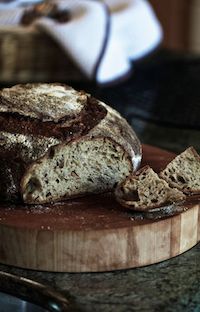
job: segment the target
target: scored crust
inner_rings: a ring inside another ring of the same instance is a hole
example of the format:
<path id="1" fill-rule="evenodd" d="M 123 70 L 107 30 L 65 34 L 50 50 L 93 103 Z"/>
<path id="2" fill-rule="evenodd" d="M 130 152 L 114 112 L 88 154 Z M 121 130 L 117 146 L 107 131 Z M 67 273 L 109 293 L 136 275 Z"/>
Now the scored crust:
<path id="1" fill-rule="evenodd" d="M 4 200 L 19 200 L 24 196 L 20 191 L 20 181 L 32 164 L 48 153 L 50 147 L 58 144 L 62 144 L 66 145 L 70 142 L 80 138 L 87 137 L 91 139 L 97 137 L 108 137 L 120 145 L 125 150 L 132 160 L 133 170 L 137 169 L 140 163 L 141 157 L 141 145 L 134 131 L 128 124 L 126 120 L 114 110 L 105 104 L 95 99 L 83 91 L 79 92 L 67 86 L 60 84 L 28 84 L 24 85 L 17 85 L 11 88 L 5 88 L 0 91 L 0 159 L 1 163 L 0 178 L 0 197 Z"/>
<path id="2" fill-rule="evenodd" d="M 0 106 L 0 112 L 8 112 L 17 113 L 23 116 L 25 116 L 38 119 L 44 122 L 49 121 L 57 122 L 61 119 L 66 116 L 66 115 L 70 117 L 79 114 L 84 107 L 87 102 L 87 97 L 86 93 L 77 92 L 73 88 L 66 85 L 58 84 L 54 83 L 48 84 L 42 84 L 37 83 L 33 84 L 19 84 L 14 86 L 10 88 L 5 88 L 1 91 L 0 98 L 1 105 Z"/>

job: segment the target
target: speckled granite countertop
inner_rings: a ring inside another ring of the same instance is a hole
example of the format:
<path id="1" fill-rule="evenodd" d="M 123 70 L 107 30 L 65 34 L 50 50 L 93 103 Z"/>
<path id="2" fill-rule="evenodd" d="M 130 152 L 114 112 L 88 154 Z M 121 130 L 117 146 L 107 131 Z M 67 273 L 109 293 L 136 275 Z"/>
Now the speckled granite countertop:
<path id="1" fill-rule="evenodd" d="M 119 312 L 138 311 L 172 311 L 181 312 L 200 311 L 200 246 L 199 244 L 189 251 L 179 256 L 161 263 L 141 268 L 113 272 L 99 273 L 80 273 L 82 274 L 40 272 L 15 268 L 3 265 L 0 265 L 1 270 L 30 278 L 34 280 L 50 286 L 63 293 L 67 297 L 69 293 L 75 304 L 76 308 L 86 312 L 91 312 L 96 311 L 103 312 L 115 311 Z"/>

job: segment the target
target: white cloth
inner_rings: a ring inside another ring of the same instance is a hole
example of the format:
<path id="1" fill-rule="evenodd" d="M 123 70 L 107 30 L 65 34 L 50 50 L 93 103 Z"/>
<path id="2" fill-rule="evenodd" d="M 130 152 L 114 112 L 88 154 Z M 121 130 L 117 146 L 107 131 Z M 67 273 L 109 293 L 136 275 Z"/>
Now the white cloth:
<path id="1" fill-rule="evenodd" d="M 6 9 L 6 10 L 10 8 L 13 8 L 21 6 L 28 6 L 35 3 L 35 4 L 41 2 L 41 0 L 0 0 L 0 10 Z"/>
<path id="2" fill-rule="evenodd" d="M 145 0 L 107 0 L 103 1 L 79 0 L 50 0 L 51 2 L 56 3 L 60 9 L 69 9 L 72 18 L 67 22 L 62 24 L 52 19 L 44 17 L 37 19 L 32 25 L 47 33 L 54 38 L 73 60 L 82 71 L 86 77 L 92 80 L 95 79 L 99 84 L 109 83 L 126 75 L 132 68 L 132 61 L 144 56 L 150 52 L 158 46 L 162 39 L 162 29 L 149 3 Z M 13 7 L 9 3 L 9 8 L 4 5 L 4 9 L 0 6 L 0 25 L 18 25 L 25 10 L 24 6 L 27 2 L 20 0 L 12 1 Z"/>

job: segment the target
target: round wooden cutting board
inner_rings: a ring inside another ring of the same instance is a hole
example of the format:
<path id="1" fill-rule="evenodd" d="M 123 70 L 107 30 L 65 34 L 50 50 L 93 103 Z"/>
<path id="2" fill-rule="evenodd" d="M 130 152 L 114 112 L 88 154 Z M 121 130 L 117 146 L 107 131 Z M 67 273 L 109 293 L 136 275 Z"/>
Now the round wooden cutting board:
<path id="1" fill-rule="evenodd" d="M 152 264 L 178 255 L 194 246 L 199 241 L 198 228 L 199 200 L 191 201 L 188 205 L 188 210 L 178 215 L 155 221 L 145 220 L 134 220 L 132 213 L 119 205 L 110 194 L 102 196 L 92 196 L 49 206 L 6 206 L 1 203 L 0 216 L 0 262 L 6 264 L 30 269 L 63 272 L 81 272 L 104 271 L 137 267 Z M 148 164 L 158 171 L 175 155 L 165 151 L 148 145 L 143 147 L 143 164 Z"/>

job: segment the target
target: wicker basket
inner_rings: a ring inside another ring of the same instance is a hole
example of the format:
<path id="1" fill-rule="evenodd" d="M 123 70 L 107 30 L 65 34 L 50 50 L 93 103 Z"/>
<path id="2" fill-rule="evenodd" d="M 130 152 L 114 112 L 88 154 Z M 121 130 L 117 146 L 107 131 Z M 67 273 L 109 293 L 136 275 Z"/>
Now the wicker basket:
<path id="1" fill-rule="evenodd" d="M 6 27 L 0 27 L 0 83 L 14 83 L 60 81 L 83 81 L 87 79 L 83 75 L 77 68 L 66 54 L 50 37 L 30 27 Z"/>

